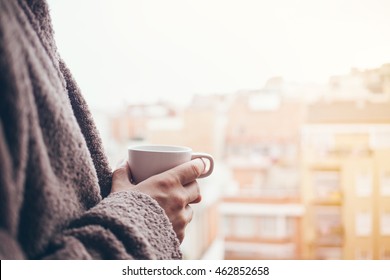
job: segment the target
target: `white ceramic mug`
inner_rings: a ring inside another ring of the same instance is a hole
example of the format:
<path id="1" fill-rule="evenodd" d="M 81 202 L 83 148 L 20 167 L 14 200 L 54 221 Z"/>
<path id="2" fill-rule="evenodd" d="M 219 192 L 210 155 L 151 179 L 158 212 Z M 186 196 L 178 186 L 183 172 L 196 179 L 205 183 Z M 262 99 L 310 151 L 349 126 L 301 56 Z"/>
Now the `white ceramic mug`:
<path id="1" fill-rule="evenodd" d="M 207 171 L 198 177 L 201 178 L 209 176 L 213 171 L 214 165 L 214 161 L 212 156 L 206 153 L 194 153 L 191 148 L 187 147 L 179 146 L 155 145 L 139 145 L 137 146 L 132 146 L 128 148 L 128 161 L 131 171 L 134 183 L 138 183 L 152 176 L 163 172 L 196 158 L 207 159 L 209 163 Z"/>

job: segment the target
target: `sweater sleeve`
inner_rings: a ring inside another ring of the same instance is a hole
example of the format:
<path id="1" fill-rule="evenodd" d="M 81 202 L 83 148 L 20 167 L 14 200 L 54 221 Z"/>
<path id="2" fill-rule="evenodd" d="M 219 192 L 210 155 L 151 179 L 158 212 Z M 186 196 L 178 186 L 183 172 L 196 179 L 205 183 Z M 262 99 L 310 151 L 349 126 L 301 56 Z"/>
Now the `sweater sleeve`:
<path id="1" fill-rule="evenodd" d="M 18 195 L 15 187 L 13 193 L 11 188 L 6 187 L 10 181 L 11 169 L 11 164 L 9 154 L 7 153 L 5 139 L 3 133 L 3 128 L 0 118 L 0 259 L 24 259 L 24 254 L 16 238 L 16 227 L 14 219 L 13 219 L 15 211 L 15 200 Z"/>
<path id="2" fill-rule="evenodd" d="M 72 222 L 69 228 L 65 230 L 57 237 L 53 241 L 45 258 L 56 259 L 88 259 L 92 258 L 97 259 L 181 259 L 181 254 L 179 248 L 179 243 L 164 212 L 153 199 L 144 194 L 136 192 L 120 192 L 111 194 L 96 206 L 88 211 L 78 219 Z"/>

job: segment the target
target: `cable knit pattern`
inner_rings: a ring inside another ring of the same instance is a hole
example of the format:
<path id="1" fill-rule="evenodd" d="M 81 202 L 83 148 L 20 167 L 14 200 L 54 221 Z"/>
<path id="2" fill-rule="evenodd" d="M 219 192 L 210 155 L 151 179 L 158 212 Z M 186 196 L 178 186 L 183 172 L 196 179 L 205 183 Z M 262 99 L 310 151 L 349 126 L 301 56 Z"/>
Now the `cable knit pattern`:
<path id="1" fill-rule="evenodd" d="M 16 1 L 0 0 L 0 259 L 7 259 L 147 259 L 180 259 L 179 242 L 165 213 L 151 197 L 137 192 L 122 192 L 109 195 L 112 176 L 96 127 L 78 87 L 66 66 L 61 60 L 56 49 L 47 5 L 44 0 L 22 0 Z"/>

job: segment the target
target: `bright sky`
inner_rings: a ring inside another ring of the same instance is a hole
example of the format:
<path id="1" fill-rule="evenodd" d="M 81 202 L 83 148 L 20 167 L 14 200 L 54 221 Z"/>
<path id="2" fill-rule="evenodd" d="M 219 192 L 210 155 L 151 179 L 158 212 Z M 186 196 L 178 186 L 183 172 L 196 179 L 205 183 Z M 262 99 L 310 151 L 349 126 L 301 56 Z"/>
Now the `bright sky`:
<path id="1" fill-rule="evenodd" d="M 222 0 L 142 0 L 137 1 L 127 0 L 48 0 L 51 10 L 58 48 L 73 73 L 89 103 L 93 106 L 104 106 L 127 102 L 149 101 L 160 98 L 172 100 L 184 100 L 194 93 L 233 92 L 237 90 L 261 88 L 266 80 L 274 75 L 283 76 L 286 80 L 300 82 L 326 82 L 330 75 L 348 73 L 351 67 L 367 68 L 380 66 L 390 62 L 390 1 L 386 0 Z"/>

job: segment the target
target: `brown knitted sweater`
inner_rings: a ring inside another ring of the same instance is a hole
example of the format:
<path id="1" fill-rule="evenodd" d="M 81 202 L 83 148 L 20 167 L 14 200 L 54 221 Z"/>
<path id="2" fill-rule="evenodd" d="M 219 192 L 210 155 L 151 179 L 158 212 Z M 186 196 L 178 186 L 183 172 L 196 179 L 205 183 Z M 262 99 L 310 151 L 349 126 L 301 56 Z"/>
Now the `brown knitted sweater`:
<path id="1" fill-rule="evenodd" d="M 165 213 L 151 197 L 137 192 L 124 192 L 109 194 L 112 174 L 102 148 L 101 142 L 91 116 L 76 84 L 57 52 L 47 5 L 44 0 L 0 0 L 0 259 L 39 259 L 43 258 L 66 259 L 180 259 L 179 242 Z"/>

